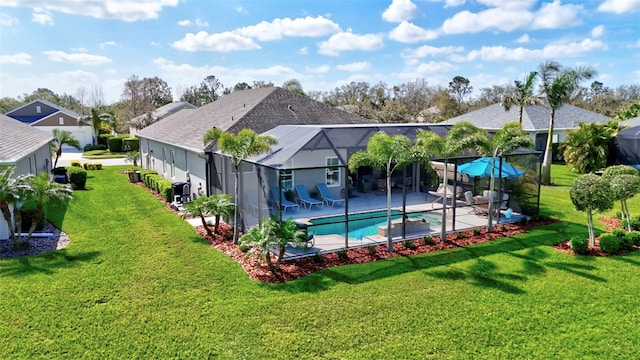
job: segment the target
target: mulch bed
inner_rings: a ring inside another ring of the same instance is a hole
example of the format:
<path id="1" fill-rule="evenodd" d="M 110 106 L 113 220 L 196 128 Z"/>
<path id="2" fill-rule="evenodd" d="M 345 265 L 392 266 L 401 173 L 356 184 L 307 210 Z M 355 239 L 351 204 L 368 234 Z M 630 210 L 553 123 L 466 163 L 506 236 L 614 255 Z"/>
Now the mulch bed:
<path id="1" fill-rule="evenodd" d="M 611 232 L 612 230 L 617 228 L 621 228 L 620 219 L 613 217 L 600 217 L 598 220 L 604 224 L 607 232 Z M 583 256 L 611 256 L 612 254 L 607 253 L 601 250 L 599 244 L 599 237 L 595 237 L 595 247 L 589 247 L 589 253 Z M 554 246 L 554 249 L 561 252 L 569 254 L 576 255 L 576 254 L 571 248 L 570 240 L 566 240 Z M 620 255 L 629 251 L 621 250 Z M 637 245 L 633 249 L 638 250 Z"/>

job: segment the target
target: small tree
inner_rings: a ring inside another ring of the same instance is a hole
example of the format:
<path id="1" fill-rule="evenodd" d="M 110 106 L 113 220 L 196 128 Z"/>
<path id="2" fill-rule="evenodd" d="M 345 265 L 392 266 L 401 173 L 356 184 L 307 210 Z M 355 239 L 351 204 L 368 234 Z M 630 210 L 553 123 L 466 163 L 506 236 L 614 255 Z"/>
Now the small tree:
<path id="1" fill-rule="evenodd" d="M 595 237 L 593 227 L 593 219 L 592 215 L 594 211 L 609 211 L 613 206 L 613 196 L 611 188 L 607 180 L 594 174 L 586 174 L 575 179 L 570 190 L 570 198 L 577 211 L 585 211 L 587 214 L 587 220 L 589 236 L 589 242 L 590 246 L 595 246 Z"/>
<path id="2" fill-rule="evenodd" d="M 39 176 L 30 178 L 28 182 L 30 187 L 29 189 L 26 201 L 31 201 L 35 203 L 32 223 L 27 236 L 26 243 L 28 244 L 37 225 L 46 215 L 46 209 L 48 204 L 54 201 L 59 201 L 66 202 L 72 198 L 72 192 L 70 184 L 59 184 L 52 181 L 46 173 L 40 173 Z"/>
<path id="3" fill-rule="evenodd" d="M 62 153 L 62 146 L 67 145 L 71 146 L 79 150 L 81 149 L 79 141 L 74 137 L 71 132 L 65 130 L 61 130 L 56 128 L 57 129 L 53 129 L 53 139 L 51 143 L 51 148 L 52 152 L 56 155 L 53 168 L 57 168 L 57 163 Z"/>
<path id="4" fill-rule="evenodd" d="M 239 187 L 241 187 L 240 164 L 249 157 L 270 151 L 270 146 L 277 144 L 277 140 L 270 136 L 257 134 L 253 131 L 249 129 L 243 129 L 237 135 L 214 128 L 207 131 L 203 137 L 204 144 L 214 143 L 217 144 L 222 153 L 230 157 L 234 166 L 235 174 L 234 199 L 235 205 L 234 226 L 238 227 L 240 215 L 239 213 L 240 209 L 238 205 L 239 197 Z M 234 229 L 233 243 L 237 244 L 237 237 L 238 229 Z"/>
<path id="5" fill-rule="evenodd" d="M 279 222 L 276 218 L 271 218 L 264 221 L 258 226 L 251 228 L 248 233 L 242 236 L 239 241 L 240 245 L 250 247 L 246 256 L 255 256 L 260 260 L 264 259 L 270 271 L 274 273 L 278 270 L 288 244 L 294 242 L 306 241 L 304 231 L 298 227 L 294 220 L 290 218 L 283 222 Z M 275 261 L 271 259 L 271 249 L 277 250 Z"/>
<path id="6" fill-rule="evenodd" d="M 210 212 L 215 218 L 214 225 L 214 232 L 219 234 L 219 226 L 221 217 L 227 218 L 233 215 L 235 210 L 235 206 L 231 199 L 231 194 L 214 194 L 208 198 L 208 205 Z"/>
<path id="7" fill-rule="evenodd" d="M 634 167 L 627 165 L 617 165 L 606 168 L 602 176 L 606 180 L 610 182 L 613 194 L 616 200 L 620 200 L 622 217 L 627 220 L 628 231 L 632 230 L 629 210 L 627 204 L 627 200 L 640 193 L 640 174 Z"/>
<path id="8" fill-rule="evenodd" d="M 126 161 L 134 163 L 133 164 L 133 166 L 138 166 L 137 162 L 140 158 L 140 154 L 139 151 L 135 150 L 133 150 L 126 153 Z"/>
<path id="9" fill-rule="evenodd" d="M 533 94 L 533 89 L 539 73 L 535 71 L 531 71 L 526 77 L 524 81 L 514 80 L 515 88 L 515 94 L 505 96 L 502 101 L 502 105 L 506 111 L 509 111 L 512 106 L 519 106 L 519 113 L 518 122 L 522 127 L 523 110 L 525 106 L 536 105 L 543 105 L 544 103 L 541 97 Z"/>
<path id="10" fill-rule="evenodd" d="M 34 175 L 24 175 L 14 176 L 15 166 L 0 166 L 0 211 L 8 225 L 10 236 L 14 245 L 18 245 L 18 241 L 15 232 L 12 219 L 11 206 L 15 210 L 19 203 L 25 201 L 21 198 L 21 194 L 29 189 L 28 180 Z"/>
<path id="11" fill-rule="evenodd" d="M 181 213 L 181 218 L 192 217 L 199 217 L 206 232 L 209 236 L 213 236 L 213 234 L 207 223 L 206 218 L 210 213 L 209 201 L 209 197 L 199 197 L 193 201 L 184 204 L 184 209 Z"/>
<path id="12" fill-rule="evenodd" d="M 425 159 L 425 155 L 414 148 L 411 142 L 406 136 L 400 135 L 391 136 L 381 131 L 379 131 L 370 138 L 368 142 L 366 151 L 359 150 L 349 158 L 348 164 L 350 171 L 355 172 L 360 166 L 369 166 L 386 172 L 387 208 L 387 240 L 388 250 L 393 252 L 393 246 L 391 233 L 391 179 L 393 172 L 397 169 L 401 169 L 417 161 L 421 161 Z"/>
<path id="13" fill-rule="evenodd" d="M 570 132 L 563 146 L 564 150 L 564 156 L 567 167 L 571 170 L 580 174 L 583 174 L 596 171 L 606 166 L 607 162 L 609 141 L 617 135 L 618 127 L 618 121 L 612 121 L 604 124 L 592 123 L 580 123 L 579 128 Z"/>

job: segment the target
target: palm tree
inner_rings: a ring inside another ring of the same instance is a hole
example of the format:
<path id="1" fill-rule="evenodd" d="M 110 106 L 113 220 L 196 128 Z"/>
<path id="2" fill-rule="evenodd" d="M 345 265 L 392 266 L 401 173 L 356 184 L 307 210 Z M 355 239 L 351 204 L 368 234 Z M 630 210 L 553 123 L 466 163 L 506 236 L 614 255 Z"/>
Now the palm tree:
<path id="1" fill-rule="evenodd" d="M 519 106 L 519 115 L 518 120 L 520 125 L 522 126 L 523 107 L 527 106 L 545 104 L 540 96 L 534 95 L 533 90 L 539 72 L 533 71 L 528 74 L 523 82 L 516 80 L 514 81 L 515 87 L 515 95 L 509 95 L 505 96 L 502 102 L 502 106 L 504 107 L 505 111 L 509 111 L 512 106 Z"/>
<path id="2" fill-rule="evenodd" d="M 271 136 L 265 135 L 259 135 L 249 129 L 243 129 L 236 135 L 216 128 L 212 128 L 205 133 L 203 137 L 204 144 L 215 143 L 222 153 L 230 157 L 234 167 L 235 173 L 234 199 L 235 203 L 234 218 L 234 226 L 238 227 L 239 221 L 240 209 L 238 205 L 239 197 L 239 188 L 242 177 L 240 175 L 240 166 L 242 162 L 249 157 L 261 154 L 270 151 L 270 146 L 277 144 L 277 140 Z M 237 229 L 234 229 L 233 243 L 237 245 Z"/>
<path id="3" fill-rule="evenodd" d="M 192 201 L 184 204 L 184 210 L 180 214 L 182 218 L 193 217 L 199 217 L 206 232 L 209 236 L 213 236 L 213 234 L 207 223 L 206 218 L 210 213 L 208 197 L 200 197 Z"/>
<path id="4" fill-rule="evenodd" d="M 592 123 L 587 124 L 583 123 L 579 123 L 579 128 L 570 132 L 563 146 L 565 162 L 569 169 L 578 173 L 583 174 L 597 171 L 607 166 L 608 148 L 610 140 L 615 137 L 619 128 L 617 121 L 614 120 L 604 124 Z"/>
<path id="5" fill-rule="evenodd" d="M 550 114 L 549 125 L 542 170 L 541 178 L 542 184 L 551 184 L 552 143 L 555 115 L 556 110 L 560 108 L 569 98 L 578 85 L 583 81 L 591 78 L 596 74 L 595 70 L 588 67 L 568 68 L 564 68 L 558 63 L 554 61 L 548 61 L 540 65 L 539 73 L 542 83 L 542 91 L 546 95 L 547 101 L 551 110 Z"/>
<path id="6" fill-rule="evenodd" d="M 113 124 L 114 120 L 114 116 L 109 113 L 101 113 L 97 107 L 95 107 L 90 110 L 91 114 L 87 116 L 81 118 L 79 121 L 84 124 L 88 124 L 92 126 L 94 140 L 93 141 L 94 145 L 98 143 L 98 137 L 102 128 L 104 123 Z"/>
<path id="7" fill-rule="evenodd" d="M 71 132 L 65 130 L 61 130 L 56 128 L 57 129 L 53 129 L 53 139 L 51 143 L 51 147 L 52 151 L 56 156 L 53 167 L 56 168 L 58 160 L 62 153 L 62 146 L 67 145 L 71 146 L 79 150 L 81 149 L 79 141 L 74 137 Z"/>
<path id="8" fill-rule="evenodd" d="M 422 131 L 417 134 L 416 139 L 416 145 L 421 152 L 430 153 L 442 158 L 445 164 L 443 180 L 444 188 L 442 215 L 441 224 L 442 222 L 440 237 L 441 241 L 446 241 L 446 224 L 447 196 L 448 174 L 447 168 L 449 158 L 458 154 L 471 146 L 462 140 L 480 130 L 468 122 L 461 122 L 454 125 L 447 133 L 443 139 L 433 131 Z"/>
<path id="9" fill-rule="evenodd" d="M 247 256 L 255 255 L 260 259 L 264 259 L 270 271 L 274 273 L 278 270 L 285 252 L 287 245 L 292 242 L 297 242 L 306 241 L 305 232 L 297 226 L 296 222 L 291 218 L 281 222 L 275 218 L 271 218 L 262 222 L 261 224 L 250 229 L 248 233 L 244 234 L 240 240 L 241 245 L 249 247 Z M 275 263 L 271 258 L 271 249 L 278 249 L 276 256 Z"/>
<path id="10" fill-rule="evenodd" d="M 469 136 L 461 140 L 463 147 L 475 147 L 480 154 L 491 157 L 491 166 L 489 194 L 494 194 L 495 184 L 495 178 L 496 158 L 500 158 L 504 155 L 510 153 L 519 148 L 529 148 L 533 147 L 533 140 L 522 129 L 521 125 L 516 122 L 511 122 L 506 124 L 491 137 L 486 130 L 482 129 L 475 131 Z M 493 232 L 493 216 L 495 203 L 495 199 L 489 199 L 488 207 L 488 219 L 487 232 Z"/>
<path id="11" fill-rule="evenodd" d="M 45 215 L 46 206 L 51 202 L 56 201 L 69 201 L 72 197 L 72 192 L 70 184 L 59 184 L 51 181 L 47 173 L 40 173 L 39 176 L 30 178 L 28 196 L 24 201 L 31 201 L 35 203 L 35 208 L 33 214 L 33 220 L 27 236 L 26 243 L 28 244 L 31 238 L 33 232 Z"/>
<path id="12" fill-rule="evenodd" d="M 133 163 L 133 167 L 134 166 L 138 167 L 137 162 L 140 158 L 140 152 L 136 150 L 132 150 L 126 153 L 126 161 L 129 161 Z"/>
<path id="13" fill-rule="evenodd" d="M 231 200 L 231 194 L 214 194 L 208 198 L 208 205 L 210 213 L 214 215 L 215 220 L 214 225 L 214 232 L 218 233 L 219 226 L 221 217 L 227 218 L 234 214 L 235 209 L 235 205 Z"/>
<path id="14" fill-rule="evenodd" d="M 425 153 L 416 151 L 410 141 L 406 136 L 400 135 L 391 136 L 381 131 L 379 131 L 370 138 L 368 142 L 366 151 L 360 150 L 350 156 L 348 163 L 349 170 L 355 172 L 360 166 L 369 166 L 386 172 L 387 206 L 387 239 L 388 251 L 393 251 L 392 235 L 391 228 L 391 179 L 393 172 L 415 162 L 425 160 Z"/>
<path id="15" fill-rule="evenodd" d="M 0 166 L 0 211 L 8 225 L 10 236 L 14 245 L 18 244 L 12 219 L 11 206 L 13 206 L 15 211 L 17 203 L 23 201 L 20 196 L 28 187 L 27 182 L 32 175 L 30 174 L 14 176 L 15 166 Z"/>

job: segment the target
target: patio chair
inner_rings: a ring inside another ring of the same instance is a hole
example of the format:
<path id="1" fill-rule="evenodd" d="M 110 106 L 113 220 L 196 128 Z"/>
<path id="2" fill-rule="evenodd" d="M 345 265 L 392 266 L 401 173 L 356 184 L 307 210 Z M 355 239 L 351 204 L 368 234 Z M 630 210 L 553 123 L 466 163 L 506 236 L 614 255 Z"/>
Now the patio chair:
<path id="1" fill-rule="evenodd" d="M 295 188 L 299 201 L 306 207 L 307 207 L 307 205 L 310 210 L 313 205 L 316 205 L 316 207 L 322 207 L 324 206 L 324 202 L 313 198 L 310 196 L 304 185 L 296 185 Z"/>
<path id="2" fill-rule="evenodd" d="M 457 187 L 457 191 L 455 195 L 454 193 L 453 186 L 449 185 L 440 184 L 436 191 L 429 191 L 425 196 L 425 200 L 427 200 L 427 195 L 437 196 L 436 198 L 432 203 L 432 208 L 435 208 L 434 204 L 440 201 L 444 204 L 445 201 L 451 201 L 452 206 L 456 199 L 461 195 L 463 190 L 462 187 Z M 447 193 L 446 195 L 447 199 L 444 199 L 445 195 L 444 193 L 445 189 L 446 185 Z"/>
<path id="3" fill-rule="evenodd" d="M 334 207 L 336 203 L 344 203 L 345 199 L 333 196 L 325 183 L 319 183 L 315 186 L 322 199 L 327 205 L 328 206 L 330 202 L 333 208 Z"/>
<path id="4" fill-rule="evenodd" d="M 299 205 L 294 202 L 287 200 L 285 196 L 284 190 L 278 191 L 278 187 L 273 187 L 272 190 L 272 194 L 274 198 L 274 202 L 279 205 L 279 206 L 282 210 L 284 213 L 289 208 L 295 209 L 296 211 L 299 209 Z"/>

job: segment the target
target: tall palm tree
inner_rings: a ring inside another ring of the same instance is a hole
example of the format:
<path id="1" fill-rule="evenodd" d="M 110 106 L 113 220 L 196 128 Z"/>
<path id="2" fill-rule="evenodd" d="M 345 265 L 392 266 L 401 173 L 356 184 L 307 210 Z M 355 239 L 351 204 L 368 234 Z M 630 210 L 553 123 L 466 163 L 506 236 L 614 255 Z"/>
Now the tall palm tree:
<path id="1" fill-rule="evenodd" d="M 514 80 L 515 88 L 515 95 L 508 95 L 503 98 L 502 105 L 506 111 L 509 111 L 512 106 L 519 106 L 519 113 L 518 122 L 522 127 L 523 108 L 526 106 L 545 104 L 540 96 L 534 94 L 533 89 L 539 73 L 535 71 L 532 71 L 526 76 L 524 81 Z"/>
<path id="2" fill-rule="evenodd" d="M 349 171 L 356 172 L 359 167 L 364 166 L 369 166 L 386 172 L 387 206 L 387 239 L 388 251 L 393 252 L 391 224 L 391 180 L 393 172 L 397 169 L 401 169 L 417 161 L 423 161 L 427 153 L 416 151 L 408 138 L 403 135 L 399 135 L 391 136 L 381 131 L 379 131 L 370 138 L 367 144 L 366 151 L 360 150 L 350 156 L 348 163 Z"/>
<path id="3" fill-rule="evenodd" d="M 546 95 L 547 101 L 551 110 L 550 113 L 549 126 L 541 176 L 543 184 L 551 184 L 552 143 L 555 117 L 555 112 L 569 100 L 569 98 L 578 85 L 583 81 L 591 78 L 597 73 L 593 69 L 588 67 L 564 68 L 558 63 L 554 61 L 548 61 L 541 64 L 539 71 L 542 84 L 542 92 Z"/>
<path id="4" fill-rule="evenodd" d="M 205 133 L 203 137 L 204 144 L 215 143 L 222 153 L 230 157 L 234 167 L 235 173 L 234 199 L 235 203 L 234 218 L 234 226 L 238 228 L 239 221 L 240 209 L 238 205 L 239 197 L 239 188 L 242 178 L 240 175 L 240 166 L 243 161 L 251 156 L 253 156 L 268 152 L 271 146 L 277 144 L 277 140 L 271 136 L 265 135 L 259 135 L 249 129 L 243 129 L 236 135 L 216 128 L 212 128 Z M 237 245 L 237 228 L 234 230 L 233 243 Z M 243 224 L 239 227 L 243 230 Z"/>
<path id="5" fill-rule="evenodd" d="M 420 149 L 419 151 L 426 153 L 432 153 L 436 156 L 442 158 L 445 163 L 443 181 L 444 186 L 443 209 L 442 207 L 441 232 L 440 237 L 441 241 L 446 241 L 446 222 L 448 173 L 447 169 L 447 165 L 450 158 L 458 154 L 472 145 L 462 140 L 480 130 L 469 122 L 461 122 L 454 125 L 447 133 L 443 139 L 433 131 L 422 131 L 417 134 L 416 139 L 416 146 Z"/>
<path id="6" fill-rule="evenodd" d="M 27 236 L 26 243 L 28 244 L 37 225 L 45 216 L 46 207 L 50 202 L 57 201 L 69 201 L 72 197 L 72 192 L 70 184 L 61 184 L 51 181 L 47 173 L 39 173 L 39 176 L 30 178 L 29 183 L 29 189 L 26 201 L 33 201 L 35 204 L 35 208 L 33 214 L 33 220 Z"/>
<path id="7" fill-rule="evenodd" d="M 461 140 L 463 147 L 475 147 L 480 154 L 491 157 L 491 166 L 489 194 L 494 194 L 495 184 L 495 177 L 496 159 L 500 158 L 504 155 L 510 153 L 519 148 L 529 148 L 533 147 L 533 140 L 522 129 L 521 125 L 516 122 L 511 122 L 506 124 L 491 137 L 486 130 L 482 129 L 475 131 L 469 136 Z M 487 232 L 493 232 L 493 216 L 495 203 L 495 199 L 490 198 L 488 205 L 488 219 Z"/>
<path id="8" fill-rule="evenodd" d="M 57 167 L 57 163 L 62 153 L 62 146 L 67 145 L 71 146 L 79 150 L 81 149 L 79 141 L 74 137 L 71 132 L 65 130 L 61 130 L 56 128 L 57 129 L 53 129 L 53 139 L 51 143 L 51 147 L 52 151 L 56 156 L 53 168 Z"/>
<path id="9" fill-rule="evenodd" d="M 25 174 L 14 176 L 15 166 L 0 166 L 0 211 L 8 225 L 10 236 L 14 245 L 18 244 L 12 219 L 11 207 L 16 208 L 17 203 L 22 201 L 25 199 L 21 199 L 21 195 L 28 187 L 27 183 L 32 174 Z"/>

